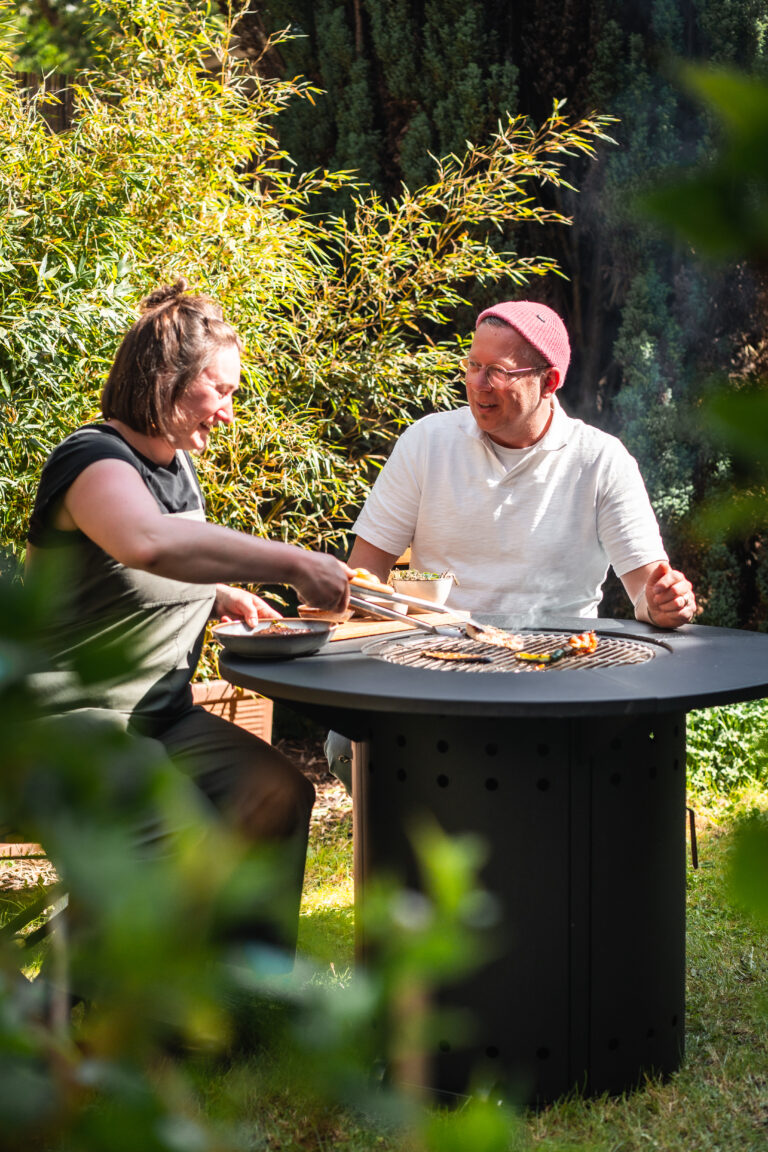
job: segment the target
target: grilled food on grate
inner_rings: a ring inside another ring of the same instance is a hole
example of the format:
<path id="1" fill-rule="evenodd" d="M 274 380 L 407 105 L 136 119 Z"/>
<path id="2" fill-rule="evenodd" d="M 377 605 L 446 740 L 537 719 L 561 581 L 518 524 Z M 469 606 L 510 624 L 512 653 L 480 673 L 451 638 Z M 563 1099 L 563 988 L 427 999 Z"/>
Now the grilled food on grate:
<path id="1" fill-rule="evenodd" d="M 570 637 L 567 642 L 570 648 L 574 651 L 580 654 L 591 654 L 598 648 L 598 639 L 594 631 L 574 635 Z"/>
<path id="2" fill-rule="evenodd" d="M 370 654 L 392 663 L 428 669 L 480 674 L 485 673 L 523 673 L 602 668 L 643 663 L 654 658 L 666 645 L 637 638 L 600 634 L 598 649 L 588 654 L 571 647 L 568 643 L 570 633 L 549 631 L 524 634 L 525 650 L 510 650 L 505 646 L 485 644 L 483 640 L 458 639 L 447 642 L 445 638 L 388 640 L 378 642 L 370 647 Z M 439 653 L 453 653 L 471 656 L 483 656 L 485 660 L 463 660 L 439 657 Z"/>
<path id="3" fill-rule="evenodd" d="M 467 621 L 464 627 L 466 632 L 471 638 L 476 639 L 485 644 L 506 648 L 512 651 L 517 651 L 523 647 L 524 641 L 522 637 L 506 630 L 488 625 L 479 626 L 471 621 Z"/>
<path id="4" fill-rule="evenodd" d="M 426 658 L 459 663 L 492 663 L 492 657 L 480 654 L 475 654 L 471 652 L 457 651 L 429 650 L 422 653 Z"/>

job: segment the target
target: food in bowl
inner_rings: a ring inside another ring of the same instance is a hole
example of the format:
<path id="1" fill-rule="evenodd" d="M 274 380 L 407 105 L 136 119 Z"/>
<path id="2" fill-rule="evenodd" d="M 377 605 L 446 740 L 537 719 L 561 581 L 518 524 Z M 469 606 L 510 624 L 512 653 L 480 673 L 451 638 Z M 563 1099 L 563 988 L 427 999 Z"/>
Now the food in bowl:
<path id="1" fill-rule="evenodd" d="M 449 571 L 440 573 L 423 571 L 408 568 L 410 569 L 394 569 L 390 574 L 390 582 L 394 579 L 409 581 L 435 581 L 448 578 L 455 580 L 454 574 Z"/>
<path id="2" fill-rule="evenodd" d="M 240 621 L 216 625 L 212 630 L 213 638 L 232 654 L 259 659 L 289 658 L 294 656 L 311 654 L 327 643 L 334 626 L 327 622 L 285 618 L 273 621 L 260 622 L 252 628 Z"/>
<path id="3" fill-rule="evenodd" d="M 312 628 L 298 626 L 294 624 L 290 624 L 283 620 L 276 620 L 258 628 L 258 633 L 263 636 L 284 635 L 296 635 L 311 634 Z"/>
<path id="4" fill-rule="evenodd" d="M 421 571 L 413 569 L 394 570 L 390 573 L 389 582 L 395 592 L 404 595 L 410 596 L 439 605 L 445 605 L 456 579 L 452 572 L 446 572 L 440 573 Z M 411 611 L 418 610 L 411 606 Z"/>

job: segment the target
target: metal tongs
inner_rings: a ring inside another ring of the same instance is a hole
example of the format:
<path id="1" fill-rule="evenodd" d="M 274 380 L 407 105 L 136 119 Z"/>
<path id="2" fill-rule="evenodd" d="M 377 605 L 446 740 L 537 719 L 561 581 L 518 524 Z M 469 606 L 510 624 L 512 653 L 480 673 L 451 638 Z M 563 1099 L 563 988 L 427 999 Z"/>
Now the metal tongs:
<path id="1" fill-rule="evenodd" d="M 379 602 L 383 600 L 415 606 L 429 612 L 443 613 L 453 618 L 445 622 L 461 631 L 467 637 L 473 639 L 482 639 L 484 633 L 492 631 L 498 632 L 498 629 L 493 630 L 471 618 L 461 619 L 456 617 L 453 610 L 433 602 L 393 592 L 379 591 L 351 580 L 350 585 L 351 593 L 349 603 L 354 607 L 361 608 L 372 614 L 403 623 L 407 620 L 408 624 L 437 635 L 443 634 L 438 626 L 422 621 L 416 616 L 409 616 L 385 607 Z M 371 599 L 377 601 L 372 604 Z"/>

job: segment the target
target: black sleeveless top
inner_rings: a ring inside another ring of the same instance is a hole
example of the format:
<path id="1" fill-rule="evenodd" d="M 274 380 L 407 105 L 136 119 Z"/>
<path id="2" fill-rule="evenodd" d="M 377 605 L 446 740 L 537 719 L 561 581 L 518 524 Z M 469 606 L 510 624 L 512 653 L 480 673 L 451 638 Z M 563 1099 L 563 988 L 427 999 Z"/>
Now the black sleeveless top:
<path id="1" fill-rule="evenodd" d="M 57 446 L 45 464 L 29 526 L 28 540 L 39 552 L 38 562 L 53 564 L 61 580 L 61 596 L 52 609 L 51 622 L 44 639 L 52 655 L 53 668 L 35 678 L 47 709 L 54 712 L 86 707 L 106 708 L 123 714 L 127 722 L 150 733 L 191 706 L 189 684 L 199 658 L 205 627 L 215 599 L 215 586 L 171 580 L 121 565 L 80 531 L 63 531 L 53 527 L 54 512 L 67 489 L 90 464 L 100 459 L 118 459 L 135 468 L 164 515 L 205 520 L 204 500 L 188 453 L 178 452 L 170 465 L 159 465 L 140 454 L 110 425 L 93 424 L 78 430 Z M 99 683 L 83 685 L 74 670 L 86 664 L 107 663 L 110 655 L 130 652 L 131 669 Z M 119 517 L 119 506 L 111 511 Z"/>

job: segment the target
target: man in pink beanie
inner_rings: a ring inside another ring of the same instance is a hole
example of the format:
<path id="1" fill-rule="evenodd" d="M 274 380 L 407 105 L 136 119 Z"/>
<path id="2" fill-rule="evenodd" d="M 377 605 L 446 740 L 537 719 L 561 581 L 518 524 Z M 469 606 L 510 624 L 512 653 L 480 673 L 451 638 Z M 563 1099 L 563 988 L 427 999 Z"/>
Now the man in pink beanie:
<path id="1" fill-rule="evenodd" d="M 661 628 L 676 628 L 691 621 L 697 607 L 690 582 L 670 566 L 637 464 L 618 439 L 567 415 L 556 397 L 565 380 L 570 358 L 569 336 L 560 317 L 545 305 L 529 301 L 502 302 L 480 313 L 468 357 L 463 361 L 468 407 L 421 418 L 400 437 L 353 528 L 358 535 L 348 563 L 367 568 L 384 581 L 397 558 L 411 545 L 411 566 L 424 571 L 453 571 L 458 579 L 448 604 L 476 612 L 506 613 L 524 627 L 558 616 L 595 618 L 609 565 L 615 569 L 633 603 L 636 617 Z"/>

